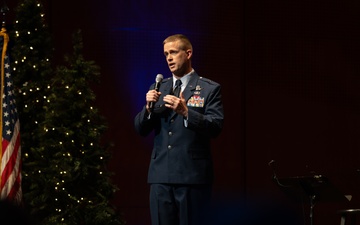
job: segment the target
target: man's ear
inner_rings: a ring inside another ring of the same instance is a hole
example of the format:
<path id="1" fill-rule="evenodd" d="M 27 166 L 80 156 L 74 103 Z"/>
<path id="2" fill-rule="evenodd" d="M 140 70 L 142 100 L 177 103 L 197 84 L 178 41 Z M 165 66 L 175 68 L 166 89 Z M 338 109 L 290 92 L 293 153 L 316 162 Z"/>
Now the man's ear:
<path id="1" fill-rule="evenodd" d="M 187 54 L 189 59 L 190 59 L 192 55 L 192 51 L 193 50 L 190 49 L 186 50 L 186 52 Z"/>

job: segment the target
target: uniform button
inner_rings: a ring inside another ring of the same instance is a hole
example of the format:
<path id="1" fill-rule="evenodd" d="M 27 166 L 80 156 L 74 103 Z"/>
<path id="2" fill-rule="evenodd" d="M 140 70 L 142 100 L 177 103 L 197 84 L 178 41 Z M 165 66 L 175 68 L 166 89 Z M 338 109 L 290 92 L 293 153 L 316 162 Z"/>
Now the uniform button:
<path id="1" fill-rule="evenodd" d="M 173 133 L 171 131 L 168 133 L 170 137 L 171 136 L 172 136 Z"/>
<path id="2" fill-rule="evenodd" d="M 168 149 L 170 150 L 172 148 L 171 145 L 168 145 Z"/>
<path id="3" fill-rule="evenodd" d="M 170 119 L 172 120 L 169 122 L 173 123 L 174 121 L 174 119 Z"/>

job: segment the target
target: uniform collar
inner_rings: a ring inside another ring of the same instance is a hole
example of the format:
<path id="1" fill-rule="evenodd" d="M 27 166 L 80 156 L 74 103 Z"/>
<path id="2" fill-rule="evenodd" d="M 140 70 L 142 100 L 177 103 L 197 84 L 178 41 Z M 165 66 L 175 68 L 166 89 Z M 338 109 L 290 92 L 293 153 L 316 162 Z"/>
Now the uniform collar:
<path id="1" fill-rule="evenodd" d="M 182 82 L 181 89 L 183 91 L 185 87 L 186 87 L 192 75 L 195 72 L 193 68 L 192 71 L 180 78 L 181 82 Z M 173 75 L 173 88 L 175 85 L 175 81 L 176 83 L 177 78 Z"/>

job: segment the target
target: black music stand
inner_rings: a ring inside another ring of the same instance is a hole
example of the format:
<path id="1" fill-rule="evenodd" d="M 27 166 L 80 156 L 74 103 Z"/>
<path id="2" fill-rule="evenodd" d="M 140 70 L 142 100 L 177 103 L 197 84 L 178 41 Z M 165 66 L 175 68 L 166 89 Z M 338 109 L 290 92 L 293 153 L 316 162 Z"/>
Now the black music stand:
<path id="1" fill-rule="evenodd" d="M 312 176 L 303 176 L 284 178 L 278 178 L 274 177 L 274 180 L 281 189 L 289 196 L 293 198 L 298 201 L 303 201 L 304 197 L 308 197 L 310 201 L 310 225 L 313 225 L 313 220 L 315 201 L 334 202 L 348 200 L 337 188 L 335 188 L 327 178 L 321 175 L 316 175 Z"/>

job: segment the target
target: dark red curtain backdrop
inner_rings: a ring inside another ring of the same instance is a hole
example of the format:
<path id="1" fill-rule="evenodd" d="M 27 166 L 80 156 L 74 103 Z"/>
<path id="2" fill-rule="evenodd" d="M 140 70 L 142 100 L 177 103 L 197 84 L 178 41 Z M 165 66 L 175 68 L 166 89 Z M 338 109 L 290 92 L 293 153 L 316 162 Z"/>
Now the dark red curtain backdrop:
<path id="1" fill-rule="evenodd" d="M 287 177 L 320 174 L 326 176 L 341 193 L 352 196 L 352 200 L 337 202 L 318 199 L 314 208 L 314 224 L 338 224 L 340 220 L 337 210 L 345 208 L 360 208 L 360 175 L 357 171 L 360 167 L 360 91 L 360 35 L 359 31 L 360 5 L 357 0 L 345 1 L 305 0 L 285 1 L 274 0 L 206 1 L 118 1 L 114 0 L 96 1 L 47 1 L 47 16 L 56 46 L 56 60 L 61 63 L 63 54 L 71 50 L 71 33 L 80 27 L 84 35 L 85 57 L 96 62 L 102 69 L 101 85 L 95 87 L 98 107 L 108 120 L 110 126 L 104 141 L 114 142 L 113 157 L 108 168 L 115 172 L 114 181 L 120 188 L 113 202 L 123 212 L 124 218 L 129 225 L 149 225 L 147 170 L 152 143 L 150 138 L 139 137 L 133 130 L 133 118 L 145 102 L 145 93 L 157 74 L 161 73 L 166 77 L 170 76 L 162 52 L 162 40 L 168 35 L 174 33 L 184 33 L 192 39 L 194 44 L 194 68 L 201 75 L 222 83 L 225 114 L 225 126 L 222 134 L 213 143 L 216 179 L 214 189 L 214 202 L 226 207 L 235 201 L 269 205 L 283 204 L 292 208 L 305 223 L 309 224 L 309 203 L 306 198 L 304 203 L 294 202 L 276 186 L 272 179 L 273 169 L 267 164 L 272 160 L 276 161 L 273 168 L 279 177 Z"/>

